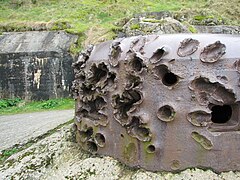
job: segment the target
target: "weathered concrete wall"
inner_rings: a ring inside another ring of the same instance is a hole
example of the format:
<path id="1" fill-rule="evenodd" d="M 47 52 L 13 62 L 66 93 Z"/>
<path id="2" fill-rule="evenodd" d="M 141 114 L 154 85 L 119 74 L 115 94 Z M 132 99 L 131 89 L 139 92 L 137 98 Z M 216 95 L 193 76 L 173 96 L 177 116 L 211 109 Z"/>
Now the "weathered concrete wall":
<path id="1" fill-rule="evenodd" d="M 71 66 L 73 59 L 69 52 L 70 45 L 77 40 L 77 36 L 71 35 L 64 32 L 25 32 L 23 33 L 5 33 L 0 36 L 0 98 L 10 98 L 19 97 L 28 100 L 36 100 L 54 98 L 69 96 L 71 84 L 73 79 L 73 71 Z"/>

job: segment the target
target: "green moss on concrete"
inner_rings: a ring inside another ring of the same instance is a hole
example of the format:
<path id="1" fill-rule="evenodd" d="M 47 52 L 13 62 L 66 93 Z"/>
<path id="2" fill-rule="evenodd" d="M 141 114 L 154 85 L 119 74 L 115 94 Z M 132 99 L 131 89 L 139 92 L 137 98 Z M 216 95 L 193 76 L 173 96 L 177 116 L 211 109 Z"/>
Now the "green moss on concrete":
<path id="1" fill-rule="evenodd" d="M 135 23 L 131 25 L 130 28 L 131 30 L 135 30 L 140 29 L 140 24 L 139 23 Z"/>
<path id="2" fill-rule="evenodd" d="M 163 21 L 164 20 L 152 19 L 144 19 L 141 21 L 145 22 L 154 23 L 162 23 Z"/>

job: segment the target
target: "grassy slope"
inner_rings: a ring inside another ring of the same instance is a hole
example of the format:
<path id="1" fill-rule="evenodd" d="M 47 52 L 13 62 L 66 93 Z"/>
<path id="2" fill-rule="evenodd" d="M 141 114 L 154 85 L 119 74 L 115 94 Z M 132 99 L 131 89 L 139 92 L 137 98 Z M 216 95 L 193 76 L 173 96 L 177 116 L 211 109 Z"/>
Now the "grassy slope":
<path id="1" fill-rule="evenodd" d="M 33 25 L 35 21 L 36 22 L 64 21 L 70 23 L 71 27 L 65 28 L 71 32 L 80 33 L 78 32 L 83 32 L 88 29 L 95 26 L 101 27 L 109 30 L 114 27 L 113 23 L 123 18 L 132 16 L 135 13 L 139 13 L 147 11 L 152 11 L 171 10 L 175 11 L 179 10 L 183 8 L 193 8 L 197 6 L 203 7 L 206 4 L 204 0 L 194 1 L 183 1 L 171 0 L 167 1 L 151 0 L 117 0 L 117 3 L 113 0 L 39 0 L 35 5 L 29 0 L 0 0 L 0 23 L 9 23 L 13 22 L 17 23 L 22 22 L 32 22 Z M 16 1 L 24 2 L 23 4 L 18 6 L 12 2 Z"/>
<path id="2" fill-rule="evenodd" d="M 183 13 L 184 16 L 203 15 L 223 18 L 226 24 L 232 24 L 236 25 L 240 23 L 239 17 L 240 15 L 240 7 L 239 9 L 240 0 L 179 0 L 131 0 L 0 0 L 0 31 L 14 31 L 37 30 L 45 30 L 43 29 L 52 30 L 63 29 L 71 33 L 85 35 L 88 39 L 82 37 L 79 41 L 81 43 L 85 40 L 85 44 L 81 44 L 85 47 L 86 44 L 98 42 L 107 40 L 115 37 L 114 31 L 120 27 L 115 26 L 117 22 L 121 22 L 124 18 L 128 18 L 137 13 L 146 12 L 153 12 L 167 10 Z M 74 50 L 72 51 L 78 51 L 78 49 Z"/>
<path id="3" fill-rule="evenodd" d="M 45 101 L 31 102 L 27 103 L 21 102 L 18 104 L 18 106 L 9 107 L 0 109 L 0 115 L 9 114 L 25 113 L 29 112 L 33 112 L 49 110 L 61 110 L 70 109 L 74 109 L 74 100 L 72 99 L 62 98 L 64 99 L 54 99 Z"/>

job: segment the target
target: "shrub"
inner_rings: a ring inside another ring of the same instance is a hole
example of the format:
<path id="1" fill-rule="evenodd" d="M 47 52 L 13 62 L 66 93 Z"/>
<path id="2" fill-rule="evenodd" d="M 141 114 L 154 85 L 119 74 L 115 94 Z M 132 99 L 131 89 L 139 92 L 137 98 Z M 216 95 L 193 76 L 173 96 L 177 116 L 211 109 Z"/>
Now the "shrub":
<path id="1" fill-rule="evenodd" d="M 17 106 L 18 103 L 22 101 L 20 98 L 16 98 L 12 99 L 1 99 L 0 102 L 0 109 L 1 109 L 9 107 Z"/>
<path id="2" fill-rule="evenodd" d="M 56 100 L 49 100 L 40 105 L 41 108 L 44 109 L 50 109 L 55 107 L 59 105 L 59 102 Z"/>

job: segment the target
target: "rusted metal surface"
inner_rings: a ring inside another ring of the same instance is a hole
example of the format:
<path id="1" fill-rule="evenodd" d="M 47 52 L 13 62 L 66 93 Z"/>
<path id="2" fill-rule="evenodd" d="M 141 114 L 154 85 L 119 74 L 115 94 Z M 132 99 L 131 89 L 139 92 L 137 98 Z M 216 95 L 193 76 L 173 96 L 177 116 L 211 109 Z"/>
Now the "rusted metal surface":
<path id="1" fill-rule="evenodd" d="M 240 41 L 240 36 L 224 35 L 206 35 L 178 34 L 180 35 L 154 35 L 133 37 L 106 42 L 95 46 L 91 46 L 81 54 L 78 60 L 74 65 L 75 77 L 73 88 L 76 101 L 76 114 L 77 140 L 83 148 L 93 153 L 113 156 L 129 166 L 140 167 L 153 171 L 178 171 L 190 167 L 212 168 L 217 171 L 240 170 L 240 142 L 239 105 L 240 91 L 239 87 L 240 57 L 239 45 Z"/>

